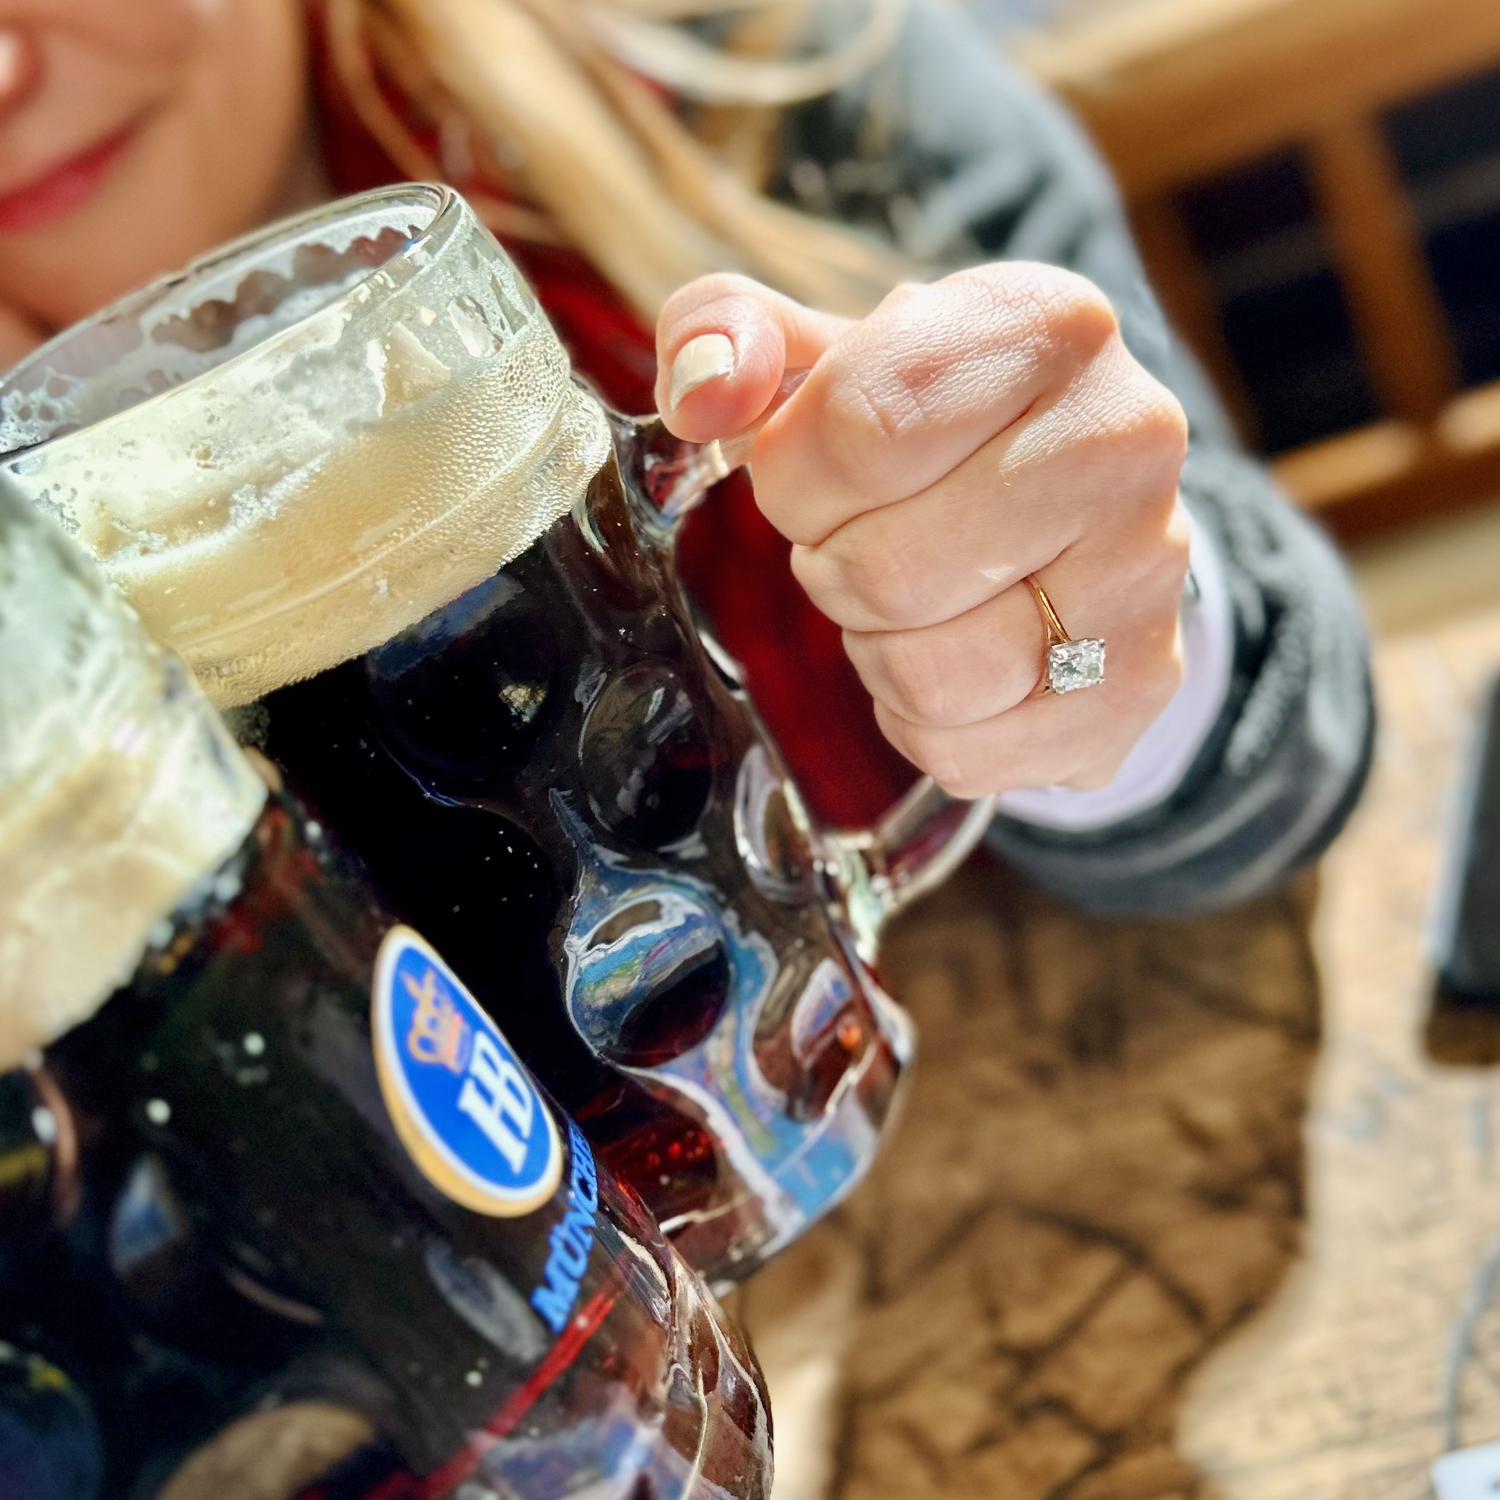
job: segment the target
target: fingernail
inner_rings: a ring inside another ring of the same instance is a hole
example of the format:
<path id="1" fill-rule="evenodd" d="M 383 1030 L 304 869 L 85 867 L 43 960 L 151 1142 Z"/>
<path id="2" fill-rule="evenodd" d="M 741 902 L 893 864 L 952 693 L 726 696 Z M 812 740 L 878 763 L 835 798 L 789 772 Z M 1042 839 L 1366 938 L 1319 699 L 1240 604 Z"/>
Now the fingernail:
<path id="1" fill-rule="evenodd" d="M 733 372 L 735 364 L 735 352 L 731 341 L 722 334 L 710 333 L 694 337 L 681 347 L 672 363 L 669 396 L 671 407 L 676 408 L 689 395 L 711 381 L 725 377 Z"/>

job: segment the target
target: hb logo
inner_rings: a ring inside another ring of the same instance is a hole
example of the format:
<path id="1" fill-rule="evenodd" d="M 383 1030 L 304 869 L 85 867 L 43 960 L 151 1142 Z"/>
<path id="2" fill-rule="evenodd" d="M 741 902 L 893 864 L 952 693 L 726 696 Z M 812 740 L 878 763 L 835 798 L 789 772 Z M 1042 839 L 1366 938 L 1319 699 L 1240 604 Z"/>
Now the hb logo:
<path id="1" fill-rule="evenodd" d="M 553 1196 L 559 1184 L 563 1154 L 553 1116 L 506 1040 L 439 956 L 414 930 L 398 926 L 386 933 L 377 958 L 372 1004 L 372 1035 L 381 1090 L 399 1138 L 423 1174 L 447 1196 L 477 1212 L 501 1217 L 529 1213 Z"/>

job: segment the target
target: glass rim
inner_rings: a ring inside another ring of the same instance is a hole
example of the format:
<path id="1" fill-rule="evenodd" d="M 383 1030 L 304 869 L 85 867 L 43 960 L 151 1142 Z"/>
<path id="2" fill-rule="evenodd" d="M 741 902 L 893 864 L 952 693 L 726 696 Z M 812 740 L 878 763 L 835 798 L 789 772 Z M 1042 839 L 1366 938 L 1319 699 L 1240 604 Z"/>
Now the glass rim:
<path id="1" fill-rule="evenodd" d="M 186 264 L 135 289 L 62 330 L 0 376 L 0 397 L 19 391 L 15 381 L 33 372 L 44 377 L 32 389 L 42 390 L 48 370 L 48 356 L 82 340 L 105 324 L 140 312 L 173 289 L 278 242 L 295 240 L 305 229 L 341 218 L 353 204 L 371 208 L 405 199 L 431 207 L 430 220 L 394 256 L 368 268 L 365 274 L 328 300 L 197 375 L 98 418 L 19 447 L 0 450 L 0 474 L 8 466 L 49 449 L 84 431 L 94 431 L 127 417 L 137 419 L 196 383 L 271 357 L 318 321 L 341 315 L 374 276 L 404 267 L 403 287 L 456 238 L 470 212 L 460 193 L 445 184 L 409 181 L 348 195 L 263 225 L 191 259 Z M 89 365 L 87 378 L 105 366 Z"/>

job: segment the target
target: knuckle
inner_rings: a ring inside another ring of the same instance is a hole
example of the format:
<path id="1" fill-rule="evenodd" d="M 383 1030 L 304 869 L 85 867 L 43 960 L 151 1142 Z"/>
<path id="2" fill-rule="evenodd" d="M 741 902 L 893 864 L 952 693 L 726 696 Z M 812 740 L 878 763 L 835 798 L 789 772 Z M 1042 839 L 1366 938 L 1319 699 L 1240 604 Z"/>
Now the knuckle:
<path id="1" fill-rule="evenodd" d="M 1086 277 L 1058 267 L 1030 262 L 1002 262 L 956 272 L 940 285 L 954 287 L 962 294 L 956 313 L 964 328 L 1001 346 L 1032 373 L 1026 378 L 1054 388 L 1062 386 L 1119 338 L 1119 319 L 1105 294 Z"/>
<path id="2" fill-rule="evenodd" d="M 889 632 L 875 637 L 874 651 L 889 706 L 908 721 L 922 725 L 942 723 L 951 711 L 951 698 L 947 675 L 931 646 L 918 634 L 910 632 Z"/>
<path id="3" fill-rule="evenodd" d="M 925 305 L 931 299 L 932 288 L 927 284 L 908 279 L 899 282 L 887 292 L 880 302 L 876 313 L 882 315 L 908 316 L 918 307 Z"/>
<path id="4" fill-rule="evenodd" d="M 1086 357 L 1098 351 L 1119 334 L 1119 322 L 1113 306 L 1100 288 L 1084 276 L 1058 267 L 1038 266 L 1032 268 L 1029 289 L 1034 321 L 1033 333 L 1058 352 Z"/>
<path id="5" fill-rule="evenodd" d="M 877 720 L 883 732 L 898 751 L 951 795 L 966 797 L 982 794 L 976 790 L 972 770 L 958 751 L 954 732 L 911 723 L 890 710 L 877 705 Z"/>
<path id="6" fill-rule="evenodd" d="M 751 278 L 735 272 L 714 272 L 695 279 L 672 293 L 663 305 L 658 324 L 670 341 L 685 322 L 700 320 L 706 310 L 718 304 L 755 297 L 762 290 Z"/>
<path id="7" fill-rule="evenodd" d="M 919 728 L 903 718 L 877 699 L 874 706 L 877 724 L 884 736 L 895 749 L 919 769 L 926 769 L 920 757 L 920 747 L 917 740 Z"/>
<path id="8" fill-rule="evenodd" d="M 905 555 L 896 548 L 842 541 L 840 532 L 812 551 L 824 571 L 821 583 L 809 586 L 809 592 L 821 592 L 834 615 L 852 613 L 876 626 L 900 627 L 912 623 L 920 607 L 920 598 Z"/>
<path id="9" fill-rule="evenodd" d="M 941 789 L 959 800 L 973 800 L 993 794 L 1001 789 L 999 779 L 993 768 L 962 767 L 953 769 L 949 775 L 934 775 L 933 779 Z"/>
<path id="10" fill-rule="evenodd" d="M 833 618 L 838 616 L 835 582 L 836 570 L 831 562 L 830 543 L 826 542 L 818 545 L 793 544 L 790 555 L 790 565 L 793 576 L 812 602 L 826 614 Z"/>
<path id="11" fill-rule="evenodd" d="M 1149 475 L 1170 475 L 1175 481 L 1186 459 L 1189 439 L 1188 423 L 1183 407 L 1175 395 L 1138 365 L 1137 388 L 1121 419 L 1122 434 L 1131 439 L 1137 457 Z"/>
<path id="12" fill-rule="evenodd" d="M 992 327 L 1013 332 L 1018 318 L 1024 330 L 1035 331 L 1043 327 L 1042 296 L 1037 285 L 1038 279 L 1050 274 L 1052 268 L 1028 263 L 998 262 L 963 268 L 952 273 L 937 284 L 939 290 L 951 299 L 955 314 L 976 328 Z"/>
<path id="13" fill-rule="evenodd" d="M 1177 503 L 1174 493 L 1174 504 L 1162 540 L 1163 552 L 1184 578 L 1190 565 L 1191 555 L 1192 531 L 1185 507 Z"/>
<path id="14" fill-rule="evenodd" d="M 1117 485 L 1114 501 L 1115 514 L 1152 558 L 1185 572 L 1189 534 L 1179 514 L 1179 483 L 1187 449 L 1180 408 L 1168 392 L 1124 401 L 1106 420 L 1102 437 L 1107 453 L 1108 470 Z"/>
<path id="15" fill-rule="evenodd" d="M 1163 616 L 1175 617 L 1179 611 L 1183 586 L 1190 566 L 1190 541 L 1185 525 L 1180 528 L 1174 518 L 1163 531 L 1152 530 L 1141 540 L 1138 563 L 1133 571 L 1138 597 L 1145 603 L 1159 609 Z"/>
<path id="16" fill-rule="evenodd" d="M 980 768 L 967 756 L 961 753 L 952 742 L 952 736 L 930 731 L 928 737 L 922 741 L 916 763 L 944 791 L 954 797 L 967 800 L 986 794 L 990 789 Z"/>

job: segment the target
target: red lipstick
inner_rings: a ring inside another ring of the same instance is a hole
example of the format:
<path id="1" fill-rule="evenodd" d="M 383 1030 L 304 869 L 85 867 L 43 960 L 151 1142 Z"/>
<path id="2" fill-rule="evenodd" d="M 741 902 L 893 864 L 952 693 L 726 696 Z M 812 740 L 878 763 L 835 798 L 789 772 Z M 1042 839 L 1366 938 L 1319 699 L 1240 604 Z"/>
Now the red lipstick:
<path id="1" fill-rule="evenodd" d="M 135 120 L 98 143 L 46 169 L 30 182 L 0 195 L 0 233 L 19 232 L 43 227 L 68 215 L 94 195 L 128 148 L 137 133 L 139 122 Z"/>

